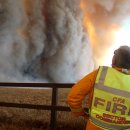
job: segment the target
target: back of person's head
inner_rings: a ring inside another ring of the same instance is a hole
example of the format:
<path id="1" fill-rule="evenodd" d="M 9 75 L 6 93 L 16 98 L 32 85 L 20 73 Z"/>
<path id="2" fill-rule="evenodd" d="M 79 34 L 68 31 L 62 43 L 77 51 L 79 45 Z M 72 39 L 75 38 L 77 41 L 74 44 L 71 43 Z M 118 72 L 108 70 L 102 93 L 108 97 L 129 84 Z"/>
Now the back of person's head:
<path id="1" fill-rule="evenodd" d="M 116 55 L 114 55 L 115 61 L 114 65 L 117 67 L 128 69 L 130 69 L 130 47 L 126 46 L 122 46 L 116 50 L 115 50 L 114 54 Z"/>

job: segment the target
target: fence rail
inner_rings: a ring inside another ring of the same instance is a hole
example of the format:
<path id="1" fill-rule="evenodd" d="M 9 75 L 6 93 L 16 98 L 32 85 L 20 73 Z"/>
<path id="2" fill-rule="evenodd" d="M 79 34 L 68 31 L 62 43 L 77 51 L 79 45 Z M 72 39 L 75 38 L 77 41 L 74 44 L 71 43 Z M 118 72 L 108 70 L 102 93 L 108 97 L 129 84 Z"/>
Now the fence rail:
<path id="1" fill-rule="evenodd" d="M 57 113 L 57 111 L 70 111 L 69 107 L 63 106 L 58 106 L 57 104 L 58 100 L 57 95 L 58 97 L 58 89 L 61 88 L 71 88 L 74 84 L 58 83 L 7 83 L 1 82 L 0 84 L 0 88 L 2 87 L 7 88 L 5 87 L 10 88 L 44 88 L 42 89 L 47 88 L 51 88 L 52 90 L 52 100 L 51 105 L 40 105 L 28 104 L 14 103 L 0 102 L 0 106 L 3 107 L 9 107 L 20 108 L 35 109 L 46 110 L 50 110 L 51 112 L 50 124 L 51 130 L 56 130 Z"/>

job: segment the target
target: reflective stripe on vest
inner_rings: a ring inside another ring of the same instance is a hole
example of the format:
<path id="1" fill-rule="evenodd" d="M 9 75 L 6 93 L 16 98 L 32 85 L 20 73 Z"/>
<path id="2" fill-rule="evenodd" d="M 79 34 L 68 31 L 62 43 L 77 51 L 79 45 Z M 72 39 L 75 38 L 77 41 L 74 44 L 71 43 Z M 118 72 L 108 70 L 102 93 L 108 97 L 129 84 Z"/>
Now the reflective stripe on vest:
<path id="1" fill-rule="evenodd" d="M 111 130 L 119 130 L 126 129 L 130 128 L 130 75 L 126 75 L 112 68 L 106 67 L 100 67 L 99 70 L 96 80 L 94 88 L 94 91 L 92 105 L 90 115 L 90 120 L 96 125 L 104 129 L 105 128 Z"/>

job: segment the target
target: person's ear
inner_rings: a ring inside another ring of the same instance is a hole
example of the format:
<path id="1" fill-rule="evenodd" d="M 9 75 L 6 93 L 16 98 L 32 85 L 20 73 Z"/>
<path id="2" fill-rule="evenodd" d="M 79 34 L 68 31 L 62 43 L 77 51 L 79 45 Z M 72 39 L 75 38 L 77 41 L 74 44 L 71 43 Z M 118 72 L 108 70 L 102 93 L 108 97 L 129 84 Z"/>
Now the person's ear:
<path id="1" fill-rule="evenodd" d="M 115 66 L 116 62 L 115 58 L 115 54 L 112 59 L 112 66 Z"/>

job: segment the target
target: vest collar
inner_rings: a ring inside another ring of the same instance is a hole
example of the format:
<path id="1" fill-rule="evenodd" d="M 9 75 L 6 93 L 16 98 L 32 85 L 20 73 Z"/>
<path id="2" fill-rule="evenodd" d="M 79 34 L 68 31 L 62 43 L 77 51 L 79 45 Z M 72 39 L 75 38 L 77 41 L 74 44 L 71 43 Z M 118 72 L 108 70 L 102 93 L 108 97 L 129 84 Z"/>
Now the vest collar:
<path id="1" fill-rule="evenodd" d="M 130 70 L 123 68 L 121 68 L 114 66 L 111 67 L 114 68 L 119 71 L 123 73 L 128 74 L 130 75 Z"/>

